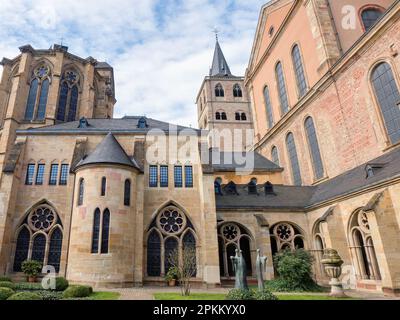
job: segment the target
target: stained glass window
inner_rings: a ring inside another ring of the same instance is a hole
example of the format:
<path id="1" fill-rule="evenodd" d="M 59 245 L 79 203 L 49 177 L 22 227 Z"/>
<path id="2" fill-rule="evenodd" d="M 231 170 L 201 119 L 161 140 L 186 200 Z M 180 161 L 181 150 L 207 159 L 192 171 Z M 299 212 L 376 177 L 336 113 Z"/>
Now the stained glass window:
<path id="1" fill-rule="evenodd" d="M 321 155 L 315 128 L 313 120 L 311 117 L 308 117 L 305 122 L 305 127 L 310 150 L 312 158 L 313 168 L 314 166 L 314 172 L 316 179 L 320 179 L 323 178 L 324 174 L 324 170 Z"/>
<path id="2" fill-rule="evenodd" d="M 182 240 L 184 250 L 188 248 L 189 249 L 196 250 L 196 240 L 192 232 L 190 231 L 188 232 L 187 232 L 183 238 L 183 242 Z M 188 259 L 190 267 L 191 273 L 193 276 L 194 278 L 196 275 L 196 260 L 192 261 L 189 259 Z"/>
<path id="3" fill-rule="evenodd" d="M 45 165 L 43 164 L 39 164 L 37 168 L 37 171 L 35 184 L 38 185 L 43 185 L 44 181 L 44 177 Z"/>
<path id="4" fill-rule="evenodd" d="M 183 173 L 182 166 L 175 166 L 174 169 L 174 176 L 175 188 L 182 188 L 183 186 Z"/>
<path id="5" fill-rule="evenodd" d="M 110 212 L 107 208 L 103 213 L 102 230 L 101 250 L 102 255 L 103 254 L 108 254 L 109 252 L 109 240 L 110 220 Z"/>
<path id="6" fill-rule="evenodd" d="M 34 79 L 31 83 L 29 93 L 26 107 L 25 118 L 27 120 L 32 120 L 34 116 L 34 112 L 36 101 L 37 94 L 39 82 L 38 83 L 38 79 Z"/>
<path id="7" fill-rule="evenodd" d="M 295 143 L 293 134 L 289 133 L 286 140 L 287 148 L 289 156 L 292 169 L 292 173 L 294 185 L 298 186 L 302 185 L 302 181 L 297 151 Z"/>
<path id="8" fill-rule="evenodd" d="M 57 185 L 58 177 L 58 171 L 59 167 L 58 164 L 52 164 L 51 166 L 50 177 L 49 184 L 52 185 Z"/>
<path id="9" fill-rule="evenodd" d="M 75 121 L 76 119 L 76 114 L 78 102 L 78 90 L 77 86 L 74 86 L 71 90 L 70 107 L 69 106 L 68 117 L 68 121 Z"/>
<path id="10" fill-rule="evenodd" d="M 165 244 L 165 259 L 164 263 L 165 269 L 165 273 L 168 273 L 169 270 L 172 266 L 170 262 L 171 258 L 173 259 L 174 258 L 174 254 L 178 248 L 178 242 L 175 238 L 169 237 L 171 238 L 166 239 Z"/>
<path id="11" fill-rule="evenodd" d="M 131 182 L 128 178 L 126 181 L 125 179 L 124 190 L 124 205 L 126 206 L 130 206 L 131 190 Z"/>
<path id="12" fill-rule="evenodd" d="M 43 263 L 45 255 L 46 243 L 46 237 L 42 234 L 38 234 L 34 239 L 32 249 L 32 255 L 31 260 L 39 261 L 39 262 Z"/>
<path id="13" fill-rule="evenodd" d="M 157 277 L 161 276 L 161 240 L 159 235 L 157 231 L 153 230 L 150 234 L 147 241 L 147 272 L 148 276 Z"/>
<path id="14" fill-rule="evenodd" d="M 25 184 L 28 185 L 33 185 L 34 177 L 35 168 L 35 164 L 28 164 L 27 169 L 26 179 Z"/>
<path id="15" fill-rule="evenodd" d="M 394 144 L 400 141 L 400 97 L 399 90 L 390 65 L 384 62 L 376 66 L 372 73 L 372 81 L 379 106 L 381 110 L 389 138 L 392 144 Z"/>
<path id="16" fill-rule="evenodd" d="M 96 209 L 94 213 L 93 225 L 92 234 L 92 240 L 91 253 L 94 254 L 98 253 L 99 249 L 99 244 L 100 226 L 100 222 L 101 216 L 100 218 L 101 212 L 100 214 L 100 209 Z"/>
<path id="17" fill-rule="evenodd" d="M 21 272 L 21 266 L 23 261 L 27 260 L 28 256 L 29 247 L 30 239 L 30 234 L 29 230 L 25 227 L 23 227 L 19 233 L 18 235 L 14 260 L 14 264 L 13 268 L 14 272 Z"/>
<path id="18" fill-rule="evenodd" d="M 362 16 L 362 20 L 365 30 L 368 31 L 376 22 L 381 17 L 383 13 L 379 10 L 375 8 L 369 8 L 365 10 L 364 10 L 361 15 Z"/>
<path id="19" fill-rule="evenodd" d="M 278 151 L 277 147 L 274 146 L 272 149 L 271 154 L 272 160 L 276 165 L 280 166 L 280 163 Z"/>
<path id="20" fill-rule="evenodd" d="M 279 63 L 276 66 L 276 75 L 278 90 L 281 107 L 281 109 L 282 115 L 286 114 L 289 110 L 289 106 L 287 93 L 286 88 L 285 79 L 281 62 L 277 62 Z"/>
<path id="21" fill-rule="evenodd" d="M 272 106 L 268 87 L 265 87 L 264 90 L 264 97 L 266 109 L 267 117 L 268 124 L 269 128 L 272 128 L 274 124 L 273 116 L 272 111 Z"/>
<path id="22" fill-rule="evenodd" d="M 45 119 L 46 111 L 47 100 L 48 96 L 49 84 L 49 80 L 47 79 L 42 82 L 40 94 L 38 107 L 37 114 L 37 119 L 39 120 L 43 120 Z"/>
<path id="23" fill-rule="evenodd" d="M 163 187 L 168 187 L 168 166 L 161 166 L 160 169 L 160 186 Z"/>
<path id="24" fill-rule="evenodd" d="M 303 64 L 301 58 L 300 50 L 298 45 L 293 46 L 292 54 L 293 66 L 294 68 L 297 84 L 298 89 L 300 98 L 304 96 L 306 94 L 307 90 L 307 85 Z"/>
<path id="25" fill-rule="evenodd" d="M 67 185 L 69 172 L 69 165 L 67 164 L 62 164 L 61 167 L 60 181 L 59 184 L 62 185 Z"/>
<path id="26" fill-rule="evenodd" d="M 53 232 L 51 236 L 50 241 L 48 257 L 48 265 L 50 265 L 54 267 L 57 273 L 59 272 L 60 268 L 60 264 L 62 248 L 62 244 L 63 236 L 61 230 L 57 227 Z"/>
<path id="27" fill-rule="evenodd" d="M 185 166 L 185 187 L 188 188 L 193 188 L 193 167 L 191 166 Z"/>
<path id="28" fill-rule="evenodd" d="M 69 87 L 68 89 L 68 85 L 65 81 L 61 86 L 57 114 L 57 120 L 61 121 L 65 121 L 65 116 L 67 104 L 68 95 Z"/>
<path id="29" fill-rule="evenodd" d="M 153 188 L 154 187 L 158 187 L 158 167 L 154 165 L 153 165 L 149 167 L 149 186 Z"/>

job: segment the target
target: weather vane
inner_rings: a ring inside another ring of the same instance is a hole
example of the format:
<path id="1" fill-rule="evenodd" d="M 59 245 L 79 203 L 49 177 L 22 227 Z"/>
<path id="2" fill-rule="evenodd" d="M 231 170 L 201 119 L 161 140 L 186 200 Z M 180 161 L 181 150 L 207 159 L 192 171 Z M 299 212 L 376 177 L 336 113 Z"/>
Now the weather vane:
<path id="1" fill-rule="evenodd" d="M 219 31 L 216 26 L 215 28 L 214 26 L 213 32 L 214 32 L 216 37 L 216 41 L 218 41 L 218 37 Z"/>

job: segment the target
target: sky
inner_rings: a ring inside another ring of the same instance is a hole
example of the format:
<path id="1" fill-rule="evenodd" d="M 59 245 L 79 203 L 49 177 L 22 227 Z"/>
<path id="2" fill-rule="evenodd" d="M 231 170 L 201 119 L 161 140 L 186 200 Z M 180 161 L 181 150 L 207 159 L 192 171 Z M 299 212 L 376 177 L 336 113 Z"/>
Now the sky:
<path id="1" fill-rule="evenodd" d="M 212 31 L 217 27 L 221 45 L 233 75 L 243 76 L 248 63 L 259 14 L 261 7 L 268 0 L 111 0 L 12 0 L 0 0 L 0 57 L 13 58 L 19 54 L 19 46 L 30 44 L 37 49 L 47 49 L 55 43 L 67 45 L 70 52 L 84 58 L 92 56 L 99 61 L 106 61 L 114 67 L 117 103 L 115 107 L 114 117 L 122 117 L 126 115 L 142 115 L 171 123 L 197 127 L 197 111 L 195 100 L 203 79 L 208 74 L 215 45 L 215 35 Z"/>

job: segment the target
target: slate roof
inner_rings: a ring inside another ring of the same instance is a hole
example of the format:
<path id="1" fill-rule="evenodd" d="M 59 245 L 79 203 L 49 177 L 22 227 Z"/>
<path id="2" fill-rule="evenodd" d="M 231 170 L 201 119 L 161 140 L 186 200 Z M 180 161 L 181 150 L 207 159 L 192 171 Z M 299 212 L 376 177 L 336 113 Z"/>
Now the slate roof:
<path id="1" fill-rule="evenodd" d="M 223 76 L 233 76 L 231 72 L 228 64 L 225 58 L 221 48 L 217 39 L 216 43 L 213 60 L 211 69 L 210 70 L 210 76 L 214 76 L 218 77 Z"/>
<path id="2" fill-rule="evenodd" d="M 223 192 L 223 196 L 217 195 L 216 198 L 217 209 L 264 209 L 295 210 L 305 211 L 308 209 L 327 201 L 359 191 L 399 177 L 400 179 L 400 148 L 396 148 L 382 156 L 357 167 L 316 186 L 303 186 L 297 187 L 293 186 L 275 185 L 274 188 L 276 195 L 265 195 L 263 186 L 258 186 L 259 191 L 259 195 L 253 195 L 249 194 L 245 185 L 238 185 L 237 188 L 239 195 L 234 195 Z M 366 167 L 369 164 L 381 164 L 381 168 L 375 169 L 374 176 L 367 178 Z"/>
<path id="3" fill-rule="evenodd" d="M 98 145 L 94 151 L 84 158 L 76 165 L 75 169 L 88 165 L 93 164 L 116 164 L 138 169 L 140 168 L 134 159 L 129 157 L 114 136 L 110 132 L 102 142 Z"/>
<path id="4" fill-rule="evenodd" d="M 264 157 L 258 153 L 254 152 L 250 153 L 242 152 L 221 152 L 214 149 L 210 149 L 209 156 L 210 163 L 214 171 L 219 172 L 230 172 L 238 170 L 239 171 L 241 170 L 246 171 L 246 166 L 250 166 L 249 169 L 254 172 L 259 171 L 267 171 L 278 172 L 283 171 L 283 169 L 271 161 Z M 242 160 L 246 158 L 246 162 Z"/>
<path id="5" fill-rule="evenodd" d="M 170 126 L 179 132 L 183 130 L 189 129 L 198 134 L 200 134 L 201 130 L 180 126 L 176 126 L 169 123 L 160 121 L 145 117 L 147 124 L 147 128 L 138 128 L 138 121 L 144 117 L 136 116 L 127 116 L 119 119 L 87 119 L 88 126 L 83 128 L 79 128 L 80 121 L 67 122 L 45 127 L 22 130 L 17 130 L 17 133 L 27 134 L 44 133 L 79 133 L 77 134 L 86 133 L 106 133 L 110 132 L 117 133 L 146 133 L 153 129 L 159 129 L 169 134 Z"/>

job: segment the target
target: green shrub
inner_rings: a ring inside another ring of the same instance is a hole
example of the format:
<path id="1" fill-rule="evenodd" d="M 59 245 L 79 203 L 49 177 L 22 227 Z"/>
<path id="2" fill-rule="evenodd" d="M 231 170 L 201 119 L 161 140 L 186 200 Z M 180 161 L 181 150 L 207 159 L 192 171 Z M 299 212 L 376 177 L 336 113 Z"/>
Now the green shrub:
<path id="1" fill-rule="evenodd" d="M 278 279 L 266 283 L 269 290 L 281 292 L 283 291 L 287 292 L 300 291 L 298 292 L 307 291 L 312 291 L 317 290 L 318 292 L 321 288 L 316 284 L 312 278 L 312 270 L 313 258 L 310 253 L 302 249 L 292 251 L 289 249 L 277 253 L 274 257 L 274 264 L 278 275 Z"/>
<path id="2" fill-rule="evenodd" d="M 0 276 L 0 282 L 13 282 L 11 278 L 4 276 Z"/>
<path id="3" fill-rule="evenodd" d="M 267 289 L 264 289 L 264 291 L 254 291 L 253 296 L 255 300 L 260 300 L 267 301 L 265 300 L 274 301 L 278 300 L 278 299 L 272 292 Z"/>
<path id="4" fill-rule="evenodd" d="M 7 300 L 42 300 L 40 296 L 38 294 L 30 292 L 21 292 L 17 293 L 8 298 Z"/>
<path id="5" fill-rule="evenodd" d="M 41 283 L 28 283 L 22 282 L 24 283 L 15 283 L 14 285 L 14 289 L 18 291 L 37 291 L 44 290 Z"/>
<path id="6" fill-rule="evenodd" d="M 42 300 L 51 301 L 61 300 L 63 297 L 63 293 L 54 291 L 42 290 L 44 291 L 35 291 L 35 294 L 39 295 Z"/>
<path id="7" fill-rule="evenodd" d="M 89 297 L 93 292 L 93 291 L 92 287 L 86 286 L 69 286 L 63 293 L 63 298 L 80 298 Z"/>
<path id="8" fill-rule="evenodd" d="M 254 296 L 252 291 L 248 290 L 232 289 L 228 294 L 226 298 L 226 300 L 254 300 Z"/>
<path id="9" fill-rule="evenodd" d="M 37 276 L 41 271 L 42 269 L 42 263 L 38 261 L 32 260 L 27 260 L 22 263 L 22 267 L 21 268 L 24 273 L 28 276 L 33 277 Z"/>
<path id="10" fill-rule="evenodd" d="M 3 288 L 5 287 L 1 288 L 0 289 L 0 301 L 5 300 L 6 300 L 14 294 L 16 293 L 11 289 L 9 288 Z"/>
<path id="11" fill-rule="evenodd" d="M 13 290 L 15 289 L 15 284 L 11 282 L 6 281 L 2 281 L 1 283 L 0 281 L 0 288 L 9 288 Z"/>
<path id="12" fill-rule="evenodd" d="M 56 280 L 56 286 L 55 291 L 65 291 L 69 286 L 69 282 L 63 277 L 57 277 Z"/>

